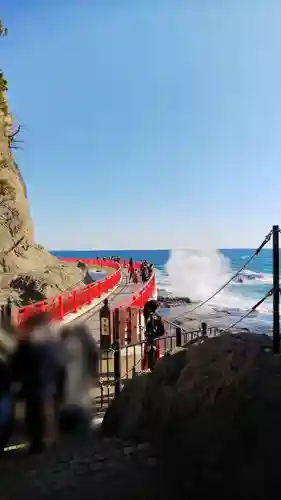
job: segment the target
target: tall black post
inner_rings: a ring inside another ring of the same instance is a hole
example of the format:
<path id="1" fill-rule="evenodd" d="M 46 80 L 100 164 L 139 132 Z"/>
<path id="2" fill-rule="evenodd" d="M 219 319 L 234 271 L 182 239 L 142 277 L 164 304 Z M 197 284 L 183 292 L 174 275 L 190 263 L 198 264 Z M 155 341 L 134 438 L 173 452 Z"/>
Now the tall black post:
<path id="1" fill-rule="evenodd" d="M 113 340 L 114 358 L 114 377 L 115 395 L 120 393 L 121 391 L 121 351 L 120 347 L 119 328 L 119 308 L 116 308 L 113 313 L 113 328 L 114 326 L 113 332 L 114 342 Z"/>
<path id="2" fill-rule="evenodd" d="M 280 310 L 279 312 L 280 304 L 280 299 L 279 276 L 279 226 L 274 224 L 273 229 L 273 353 L 280 353 Z"/>

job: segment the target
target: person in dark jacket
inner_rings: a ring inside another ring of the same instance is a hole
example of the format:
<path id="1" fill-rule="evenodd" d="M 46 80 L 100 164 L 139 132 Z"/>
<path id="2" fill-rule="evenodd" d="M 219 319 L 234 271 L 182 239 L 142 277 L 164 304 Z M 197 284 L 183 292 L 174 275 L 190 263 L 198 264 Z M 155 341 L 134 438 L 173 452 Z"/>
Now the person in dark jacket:
<path id="1" fill-rule="evenodd" d="M 151 335 L 155 338 L 161 337 L 165 332 L 164 325 L 162 319 L 156 312 L 158 308 L 158 303 L 154 300 L 150 300 L 146 302 L 143 311 L 146 329 L 145 332 L 145 336 Z"/>
<path id="2" fill-rule="evenodd" d="M 30 318 L 19 338 L 18 348 L 14 357 L 14 376 L 21 385 L 21 390 L 26 409 L 25 420 L 27 434 L 30 444 L 29 453 L 39 453 L 43 452 L 46 446 L 46 438 L 49 430 L 48 425 L 47 411 L 53 413 L 52 418 L 54 420 L 55 409 L 54 398 L 56 391 L 57 375 L 61 360 L 60 345 L 58 342 L 58 327 L 50 322 L 49 316 L 45 314 L 38 314 L 37 316 Z"/>

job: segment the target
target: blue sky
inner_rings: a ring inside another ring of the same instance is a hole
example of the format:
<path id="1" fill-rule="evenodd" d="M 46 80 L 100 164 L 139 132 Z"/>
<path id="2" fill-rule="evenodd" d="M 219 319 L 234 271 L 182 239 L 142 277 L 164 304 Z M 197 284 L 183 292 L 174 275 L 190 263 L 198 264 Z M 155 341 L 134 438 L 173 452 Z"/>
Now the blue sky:
<path id="1" fill-rule="evenodd" d="M 281 103 L 280 26 L 281 4 L 279 0 L 69 0 L 53 1 L 1 0 L 1 15 L 9 30 L 9 37 L 1 42 L 1 63 L 9 82 L 9 100 L 11 111 L 23 128 L 24 151 L 17 153 L 18 162 L 26 181 L 38 241 L 50 248 L 179 248 L 212 245 L 219 247 L 250 247 L 258 245 L 272 224 L 281 223 Z"/>

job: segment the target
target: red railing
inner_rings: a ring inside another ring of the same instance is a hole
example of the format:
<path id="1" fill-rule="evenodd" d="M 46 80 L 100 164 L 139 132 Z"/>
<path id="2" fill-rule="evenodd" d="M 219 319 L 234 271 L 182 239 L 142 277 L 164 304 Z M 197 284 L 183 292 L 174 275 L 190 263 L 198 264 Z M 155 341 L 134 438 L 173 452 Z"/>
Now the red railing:
<path id="1" fill-rule="evenodd" d="M 108 276 L 102 281 L 98 281 L 80 289 L 73 290 L 54 297 L 48 298 L 43 301 L 27 305 L 27 306 L 13 310 L 13 317 L 15 324 L 20 325 L 24 323 L 26 319 L 40 312 L 48 312 L 51 316 L 53 320 L 62 320 L 66 314 L 77 312 L 79 308 L 87 304 L 91 304 L 92 301 L 113 288 L 121 281 L 121 267 L 127 267 L 127 261 L 123 261 L 119 264 L 110 260 L 98 259 L 85 259 L 65 258 L 64 261 L 69 262 L 78 262 L 79 260 L 89 265 L 100 267 L 110 267 L 115 269 L 115 272 Z"/>
<path id="2" fill-rule="evenodd" d="M 132 302 L 128 305 L 132 307 L 138 307 L 136 308 L 142 309 L 147 301 L 150 299 L 154 292 L 155 288 L 156 280 L 154 272 L 151 277 L 144 286 L 137 294 L 132 297 L 131 301 Z"/>
<path id="3" fill-rule="evenodd" d="M 153 294 L 155 288 L 156 282 L 155 274 L 153 273 L 149 280 L 144 284 L 144 286 L 131 296 L 126 299 L 117 305 L 115 309 L 122 307 L 135 307 L 142 310 L 146 302 L 150 299 Z M 134 266 L 139 268 L 141 263 L 134 263 Z"/>

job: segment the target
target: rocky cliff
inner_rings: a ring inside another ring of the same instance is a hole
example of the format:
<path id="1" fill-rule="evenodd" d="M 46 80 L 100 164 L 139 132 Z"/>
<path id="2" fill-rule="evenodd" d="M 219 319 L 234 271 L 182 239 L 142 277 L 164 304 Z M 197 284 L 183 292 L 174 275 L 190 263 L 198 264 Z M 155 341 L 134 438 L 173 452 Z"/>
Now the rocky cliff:
<path id="1" fill-rule="evenodd" d="M 10 295 L 16 304 L 21 305 L 28 302 L 42 299 L 73 287 L 82 281 L 84 272 L 74 265 L 62 263 L 42 247 L 34 242 L 33 224 L 30 215 L 27 194 L 27 190 L 19 169 L 13 157 L 12 151 L 16 144 L 19 127 L 15 126 L 8 108 L 6 93 L 8 86 L 2 71 L 0 71 L 0 303 Z M 7 33 L 0 20 L 0 36 L 4 37 Z"/>

